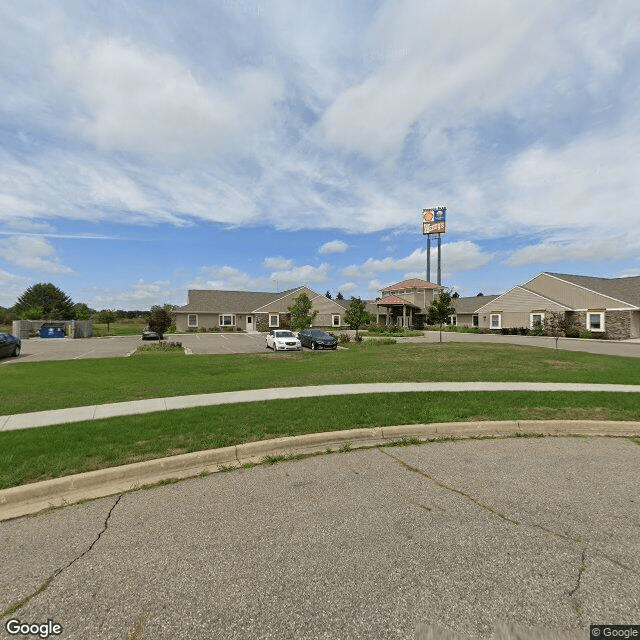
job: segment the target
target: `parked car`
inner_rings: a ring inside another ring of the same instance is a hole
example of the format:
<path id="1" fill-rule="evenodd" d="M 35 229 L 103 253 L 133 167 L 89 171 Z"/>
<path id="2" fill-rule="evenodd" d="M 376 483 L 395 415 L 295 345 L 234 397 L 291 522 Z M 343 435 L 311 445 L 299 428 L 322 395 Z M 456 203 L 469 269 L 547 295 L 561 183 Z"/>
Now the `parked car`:
<path id="1" fill-rule="evenodd" d="M 322 330 L 315 328 L 308 328 L 300 331 L 298 336 L 302 345 L 311 348 L 312 350 L 323 349 L 336 349 L 338 344 L 337 339 Z"/>
<path id="2" fill-rule="evenodd" d="M 161 340 L 163 339 L 163 335 L 158 333 L 159 332 L 152 331 L 147 328 L 145 328 L 142 333 L 142 340 Z"/>
<path id="3" fill-rule="evenodd" d="M 0 333 L 0 357 L 14 356 L 15 357 L 19 356 L 21 349 L 21 340 L 13 335 L 4 333 Z"/>
<path id="4" fill-rule="evenodd" d="M 301 350 L 302 348 L 300 341 L 295 335 L 294 333 L 288 330 L 284 330 L 272 329 L 266 337 L 266 348 L 271 348 L 275 351 L 284 350 Z"/>

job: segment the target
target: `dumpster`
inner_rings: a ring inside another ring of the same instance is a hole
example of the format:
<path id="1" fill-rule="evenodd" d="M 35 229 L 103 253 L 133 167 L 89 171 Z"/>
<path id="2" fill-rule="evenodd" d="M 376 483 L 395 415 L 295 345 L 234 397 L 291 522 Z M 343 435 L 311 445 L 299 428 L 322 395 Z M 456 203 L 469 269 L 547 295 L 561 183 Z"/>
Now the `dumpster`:
<path id="1" fill-rule="evenodd" d="M 64 338 L 66 335 L 65 326 L 65 322 L 54 323 L 56 322 L 47 322 L 42 325 L 39 331 L 39 336 L 42 338 Z"/>

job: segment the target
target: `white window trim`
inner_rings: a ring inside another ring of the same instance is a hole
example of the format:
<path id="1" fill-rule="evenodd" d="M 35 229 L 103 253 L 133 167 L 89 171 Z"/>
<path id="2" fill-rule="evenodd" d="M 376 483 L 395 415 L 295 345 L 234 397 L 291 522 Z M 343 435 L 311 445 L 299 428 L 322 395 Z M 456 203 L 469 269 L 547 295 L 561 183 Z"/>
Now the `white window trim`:
<path id="1" fill-rule="evenodd" d="M 219 326 L 224 327 L 234 327 L 236 324 L 236 318 L 234 314 L 220 314 L 219 317 Z M 231 323 L 229 324 L 224 323 L 224 318 L 227 317 L 231 318 Z"/>
<path id="2" fill-rule="evenodd" d="M 338 314 L 332 314 L 332 327 L 340 327 L 341 325 L 341 316 Z M 336 321 L 337 318 L 337 323 Z"/>
<path id="3" fill-rule="evenodd" d="M 198 326 L 198 314 L 188 314 L 187 317 L 187 326 L 190 328 L 197 328 Z M 190 322 L 191 318 L 195 318 L 195 323 Z"/>
<path id="4" fill-rule="evenodd" d="M 541 318 L 539 327 L 540 326 L 544 326 L 545 314 L 544 312 L 531 312 L 530 315 L 530 327 L 531 329 L 535 328 L 534 321 L 534 319 L 533 321 L 534 316 L 540 316 Z"/>
<path id="5" fill-rule="evenodd" d="M 592 332 L 605 332 L 605 311 L 587 311 L 586 316 L 586 329 Z M 592 315 L 596 315 L 600 316 L 600 328 L 596 329 L 592 328 L 590 321 L 590 316 L 594 316 Z"/>
<path id="6" fill-rule="evenodd" d="M 271 328 L 275 328 L 279 327 L 279 314 L 271 314 L 270 312 L 269 317 L 269 327 Z M 271 323 L 273 318 L 276 318 L 276 322 L 275 324 Z"/>
<path id="7" fill-rule="evenodd" d="M 491 313 L 490 316 L 490 320 L 489 325 L 490 329 L 500 329 L 502 328 L 501 323 L 502 314 L 500 313 Z M 494 316 L 498 318 L 498 325 L 496 326 L 493 325 L 493 320 Z"/>
<path id="8" fill-rule="evenodd" d="M 448 316 L 448 320 L 450 325 L 453 326 L 457 326 L 457 315 L 453 314 L 453 315 Z"/>

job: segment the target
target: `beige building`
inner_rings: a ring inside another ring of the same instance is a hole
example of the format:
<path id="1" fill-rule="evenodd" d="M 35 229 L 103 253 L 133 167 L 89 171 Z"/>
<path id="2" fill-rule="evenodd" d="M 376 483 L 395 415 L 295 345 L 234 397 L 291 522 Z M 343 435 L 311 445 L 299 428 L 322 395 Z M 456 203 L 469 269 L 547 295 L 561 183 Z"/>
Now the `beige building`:
<path id="1" fill-rule="evenodd" d="M 620 278 L 599 278 L 587 276 L 544 272 L 524 284 L 516 287 L 482 305 L 476 311 L 479 327 L 498 331 L 503 328 L 524 327 L 531 328 L 542 323 L 550 312 L 560 313 L 577 327 L 611 339 L 624 339 L 640 337 L 640 276 Z"/>
<path id="2" fill-rule="evenodd" d="M 381 289 L 382 297 L 376 301 L 376 315 L 378 323 L 390 325 L 399 325 L 403 327 L 422 326 L 425 320 L 428 307 L 434 299 L 445 287 L 417 278 L 412 278 Z"/>
<path id="3" fill-rule="evenodd" d="M 278 293 L 211 290 L 188 290 L 188 304 L 175 310 L 177 332 L 217 329 L 222 330 L 240 330 L 249 332 L 260 331 L 265 332 L 272 328 L 287 326 L 288 308 L 294 304 L 294 299 L 305 292 L 312 302 L 312 309 L 318 312 L 313 322 L 313 326 L 337 329 L 343 326 L 344 307 L 307 287 L 304 286 Z"/>

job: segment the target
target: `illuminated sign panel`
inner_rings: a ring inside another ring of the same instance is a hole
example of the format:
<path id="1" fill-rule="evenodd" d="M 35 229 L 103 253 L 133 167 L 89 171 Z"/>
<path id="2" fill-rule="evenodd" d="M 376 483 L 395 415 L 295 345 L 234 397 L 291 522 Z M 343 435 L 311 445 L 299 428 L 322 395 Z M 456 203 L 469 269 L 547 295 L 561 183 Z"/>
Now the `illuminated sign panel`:
<path id="1" fill-rule="evenodd" d="M 423 234 L 424 235 L 440 233 L 444 233 L 446 229 L 446 207 L 436 207 L 438 208 L 424 209 L 422 214 Z"/>

